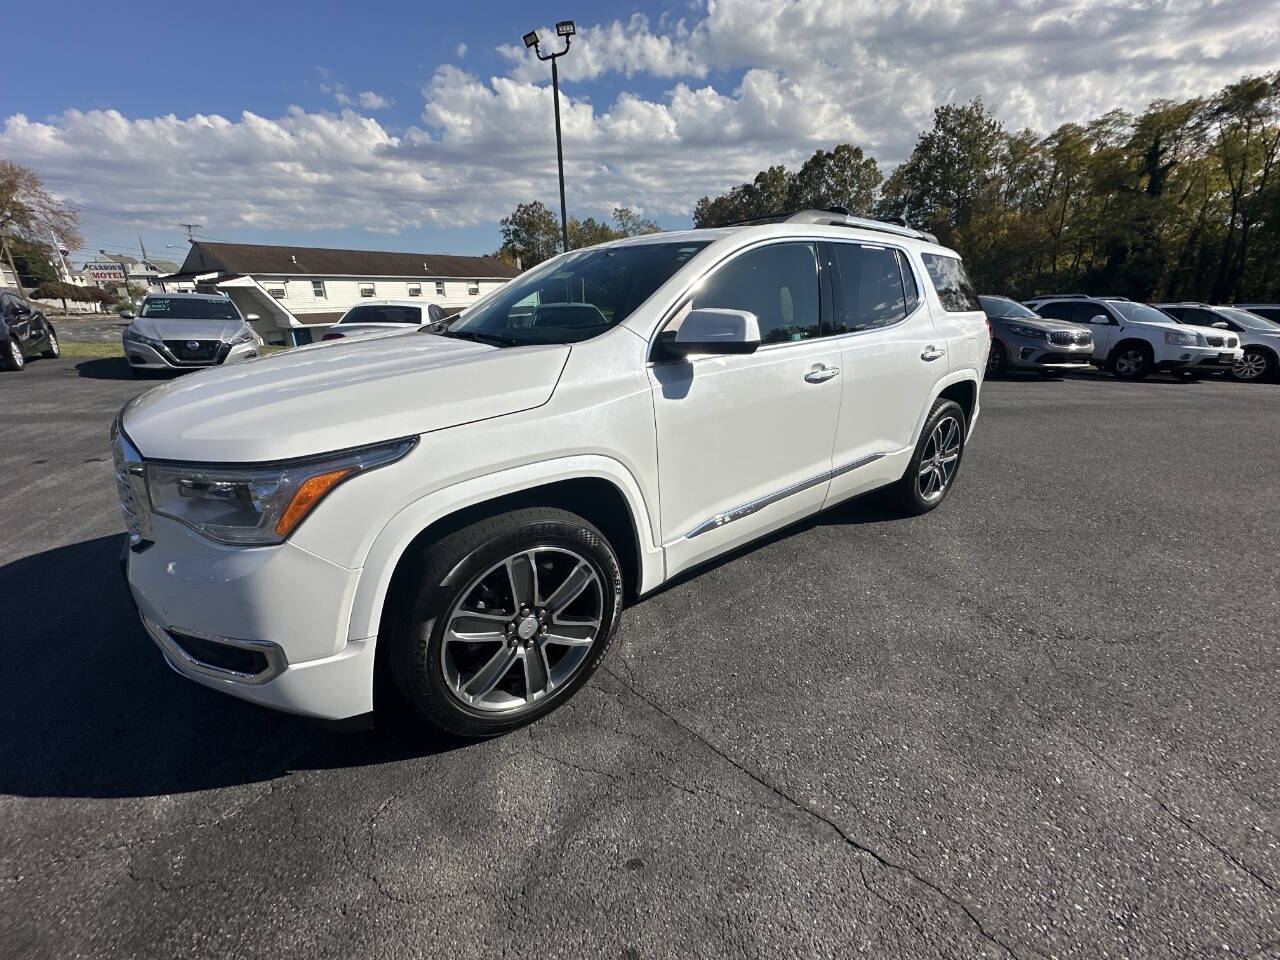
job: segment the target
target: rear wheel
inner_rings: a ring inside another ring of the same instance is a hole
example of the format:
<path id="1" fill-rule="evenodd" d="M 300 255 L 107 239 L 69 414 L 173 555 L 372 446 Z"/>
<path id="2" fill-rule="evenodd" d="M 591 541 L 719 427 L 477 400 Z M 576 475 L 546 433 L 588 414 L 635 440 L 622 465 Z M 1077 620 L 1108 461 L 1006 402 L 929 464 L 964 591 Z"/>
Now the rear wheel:
<path id="1" fill-rule="evenodd" d="M 1255 347 L 1246 347 L 1241 359 L 1234 362 L 1231 373 L 1235 380 L 1250 382 L 1274 379 L 1276 372 L 1276 360 L 1274 356 L 1265 351 Z"/>
<path id="2" fill-rule="evenodd" d="M 1112 368 L 1117 376 L 1126 379 L 1142 379 L 1150 373 L 1153 366 L 1153 358 L 1150 346 L 1141 342 L 1130 342 L 1119 345 L 1112 361 Z"/>
<path id="3" fill-rule="evenodd" d="M 909 514 L 922 514 L 935 508 L 941 503 L 954 484 L 962 458 L 966 433 L 964 413 L 960 406 L 952 400 L 940 399 L 935 404 L 926 421 L 915 451 L 904 475 L 895 487 L 893 495 L 900 509 Z"/>
<path id="4" fill-rule="evenodd" d="M 420 549 L 391 607 L 388 628 L 379 641 L 389 644 L 387 663 L 402 695 L 417 716 L 458 735 L 475 737 L 500 734 L 530 722 L 563 704 L 598 668 L 612 640 L 620 613 L 622 590 L 621 568 L 610 544 L 594 526 L 575 514 L 552 508 L 528 508 L 507 513 L 464 528 Z"/>
<path id="5" fill-rule="evenodd" d="M 47 330 L 47 339 L 48 343 L 46 349 L 42 352 L 41 356 L 47 359 L 57 359 L 60 355 L 60 347 L 56 333 L 50 325 Z"/>
<path id="6" fill-rule="evenodd" d="M 16 337 L 10 337 L 7 345 L 7 349 L 0 358 L 5 369 L 19 371 L 25 369 L 26 359 L 20 343 Z"/>

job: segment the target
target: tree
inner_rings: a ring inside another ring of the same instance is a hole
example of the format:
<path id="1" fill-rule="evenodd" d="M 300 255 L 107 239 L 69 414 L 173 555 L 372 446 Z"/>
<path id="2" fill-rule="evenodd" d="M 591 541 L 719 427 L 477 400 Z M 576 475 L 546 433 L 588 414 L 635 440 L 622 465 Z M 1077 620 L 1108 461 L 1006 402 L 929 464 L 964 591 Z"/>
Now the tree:
<path id="1" fill-rule="evenodd" d="M 655 233 L 660 232 L 660 228 L 654 220 L 642 218 L 638 212 L 630 208 L 620 206 L 614 209 L 612 216 L 618 232 L 622 235 L 628 237 Z"/>
<path id="2" fill-rule="evenodd" d="M 787 207 L 792 210 L 819 209 L 840 206 L 855 214 L 867 214 L 871 210 L 875 192 L 884 179 L 874 158 L 865 156 L 860 148 L 847 144 L 839 144 L 831 151 L 817 150 L 791 179 L 788 185 Z"/>
<path id="3" fill-rule="evenodd" d="M 514 262 L 517 256 L 524 268 L 532 267 L 556 255 L 560 247 L 560 225 L 554 214 L 540 201 L 535 201 L 517 204 L 514 211 L 500 221 L 503 242 L 498 254 Z"/>
<path id="4" fill-rule="evenodd" d="M 14 240 L 43 243 L 52 235 L 69 248 L 74 249 L 82 245 L 83 240 L 79 231 L 78 214 L 48 193 L 37 173 L 31 169 L 7 160 L 0 159 L 0 245 L 15 274 L 19 273 L 11 247 Z"/>
<path id="5" fill-rule="evenodd" d="M 622 238 L 625 234 L 619 230 L 616 230 L 607 223 L 597 221 L 591 217 L 581 220 L 574 216 L 570 216 L 568 223 L 569 249 L 577 249 Z"/>
<path id="6" fill-rule="evenodd" d="M 715 199 L 705 196 L 698 201 L 694 214 L 694 226 L 699 227 L 711 227 L 741 220 L 770 216 L 786 211 L 792 176 L 783 165 L 776 165 L 760 171 L 752 181 L 735 187 Z"/>

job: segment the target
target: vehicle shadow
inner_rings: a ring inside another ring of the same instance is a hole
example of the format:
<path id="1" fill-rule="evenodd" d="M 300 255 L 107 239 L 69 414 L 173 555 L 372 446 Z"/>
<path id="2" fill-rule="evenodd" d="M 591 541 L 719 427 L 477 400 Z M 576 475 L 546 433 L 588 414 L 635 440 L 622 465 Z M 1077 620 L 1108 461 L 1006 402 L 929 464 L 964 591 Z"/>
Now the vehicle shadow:
<path id="1" fill-rule="evenodd" d="M 174 794 L 269 780 L 296 769 L 325 769 L 376 764 L 448 751 L 465 743 L 395 721 L 371 731 L 352 733 L 326 728 L 311 721 L 263 709 L 205 689 L 171 672 L 139 623 L 118 567 L 120 536 L 108 536 L 39 553 L 0 567 L 0 596 L 9 599 L 0 644 L 8 665 L 0 674 L 0 721 L 8 732 L 0 746 L 0 793 L 31 797 L 140 797 Z"/>
<path id="2" fill-rule="evenodd" d="M 131 380 L 135 379 L 127 360 L 122 357 L 107 357 L 85 360 L 77 363 L 75 367 L 80 377 L 85 378 L 105 380 Z"/>

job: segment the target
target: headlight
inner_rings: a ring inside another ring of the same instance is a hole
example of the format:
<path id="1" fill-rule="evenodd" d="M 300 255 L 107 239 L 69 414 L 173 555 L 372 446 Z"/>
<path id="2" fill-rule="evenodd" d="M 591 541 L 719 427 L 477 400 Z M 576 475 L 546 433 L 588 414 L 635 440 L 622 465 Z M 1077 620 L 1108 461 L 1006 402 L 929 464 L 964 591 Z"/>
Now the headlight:
<path id="1" fill-rule="evenodd" d="M 1027 338 L 1040 339 L 1048 339 L 1046 331 L 1035 328 L 1017 325 L 1012 325 L 1008 328 L 1013 334 Z"/>
<path id="2" fill-rule="evenodd" d="M 125 340 L 146 345 L 155 348 L 159 349 L 164 347 L 163 342 L 145 336 L 139 333 L 131 327 L 127 327 L 123 335 Z"/>
<path id="3" fill-rule="evenodd" d="M 1186 346 L 1195 346 L 1198 341 L 1198 336 L 1193 332 L 1181 332 L 1167 331 L 1164 335 L 1164 340 L 1167 345 Z"/>
<path id="4" fill-rule="evenodd" d="M 213 540 L 229 544 L 262 545 L 281 543 L 330 491 L 353 476 L 399 460 L 417 443 L 415 437 L 318 458 L 267 465 L 236 467 L 148 463 L 145 470 L 150 501 L 154 512 L 184 523 Z"/>
<path id="5" fill-rule="evenodd" d="M 229 344 L 233 346 L 244 343 L 253 342 L 256 338 L 254 333 L 250 330 L 246 329 L 229 340 Z"/>

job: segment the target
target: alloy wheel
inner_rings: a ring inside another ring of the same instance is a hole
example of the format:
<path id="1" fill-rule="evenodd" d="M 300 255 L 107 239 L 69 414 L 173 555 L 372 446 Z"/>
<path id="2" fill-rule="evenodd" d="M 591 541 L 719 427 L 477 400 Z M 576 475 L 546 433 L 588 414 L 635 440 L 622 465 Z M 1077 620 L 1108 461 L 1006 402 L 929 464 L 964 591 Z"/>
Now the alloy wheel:
<path id="1" fill-rule="evenodd" d="M 54 358 L 60 356 L 60 346 L 55 333 L 54 334 L 51 330 L 48 335 L 49 349 Z"/>
<path id="2" fill-rule="evenodd" d="M 1145 357 L 1141 351 L 1136 349 L 1130 349 L 1120 354 L 1115 361 L 1115 371 L 1122 376 L 1132 376 L 1141 371 L 1145 363 Z"/>
<path id="3" fill-rule="evenodd" d="M 1265 356 L 1257 352 L 1249 351 L 1233 364 L 1233 375 L 1240 380 L 1257 380 L 1263 376 L 1267 368 L 1267 360 Z"/>
<path id="4" fill-rule="evenodd" d="M 465 588 L 447 616 L 440 651 L 444 679 L 451 693 L 467 707 L 488 713 L 519 714 L 565 686 L 584 665 L 601 632 L 604 609 L 604 588 L 595 566 L 582 555 L 563 547 L 537 546 L 511 556 L 490 568 Z"/>
<path id="5" fill-rule="evenodd" d="M 10 352 L 13 366 L 17 369 L 21 369 L 25 364 L 25 358 L 17 339 L 11 338 L 9 342 Z"/>
<path id="6" fill-rule="evenodd" d="M 987 374 L 992 375 L 1000 372 L 1004 365 L 1003 349 L 998 341 L 992 341 L 989 351 L 986 370 Z"/>
<path id="7" fill-rule="evenodd" d="M 955 417 L 947 416 L 940 420 L 933 429 L 920 457 L 917 484 L 921 499 L 928 503 L 933 503 L 940 499 L 946 491 L 954 476 L 960 454 L 962 434 L 959 422 Z"/>

